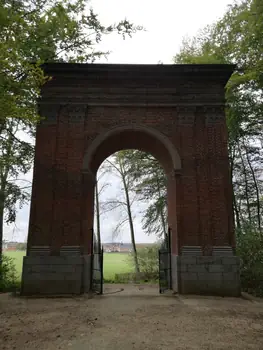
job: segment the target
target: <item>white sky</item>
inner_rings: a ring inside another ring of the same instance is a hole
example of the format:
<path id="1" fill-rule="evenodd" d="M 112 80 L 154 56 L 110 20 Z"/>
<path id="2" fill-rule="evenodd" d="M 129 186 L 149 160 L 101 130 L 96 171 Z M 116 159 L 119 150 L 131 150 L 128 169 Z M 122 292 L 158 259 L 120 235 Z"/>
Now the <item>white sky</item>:
<path id="1" fill-rule="evenodd" d="M 120 35 L 108 35 L 98 47 L 99 49 L 112 52 L 106 61 L 103 57 L 100 62 L 115 63 L 156 64 L 160 61 L 165 64 L 171 64 L 173 56 L 179 51 L 183 37 L 195 35 L 198 30 L 222 17 L 227 8 L 227 5 L 234 1 L 228 0 L 162 0 L 161 2 L 156 0 L 135 0 L 131 1 L 125 0 L 91 0 L 90 3 L 96 13 L 98 13 L 100 19 L 103 24 L 108 25 L 126 18 L 132 22 L 139 25 L 143 25 L 146 31 L 134 34 L 132 39 L 128 38 L 124 41 Z M 18 213 L 16 225 L 4 226 L 4 239 L 11 240 L 25 241 L 27 234 L 29 211 L 29 205 L 22 208 Z M 105 242 L 111 240 L 111 233 L 117 222 L 119 214 L 115 213 L 102 218 L 102 238 Z M 155 240 L 154 236 L 149 237 L 142 232 L 140 221 L 140 210 L 143 208 L 138 208 L 135 222 L 136 242 L 151 242 Z M 116 193 L 116 189 L 119 185 L 116 179 L 110 179 L 111 185 L 104 193 L 103 197 L 113 197 Z M 128 226 L 124 226 L 120 238 L 125 242 L 130 242 Z M 32 172 L 25 177 L 29 180 L 32 180 Z"/>

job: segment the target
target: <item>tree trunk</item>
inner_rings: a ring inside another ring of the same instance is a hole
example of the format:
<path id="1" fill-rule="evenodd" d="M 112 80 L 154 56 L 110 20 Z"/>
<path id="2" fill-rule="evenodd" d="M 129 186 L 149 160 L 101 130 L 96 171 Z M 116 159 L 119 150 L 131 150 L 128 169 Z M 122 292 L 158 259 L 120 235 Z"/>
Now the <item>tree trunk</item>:
<path id="1" fill-rule="evenodd" d="M 237 206 L 236 195 L 234 191 L 233 180 L 234 167 L 235 155 L 235 149 L 230 149 L 230 170 L 231 182 L 233 194 L 233 202 L 234 220 L 235 218 L 234 222 L 235 228 L 237 228 L 240 232 L 241 227 L 240 216 L 239 211 Z"/>
<path id="2" fill-rule="evenodd" d="M 167 229 L 166 222 L 163 210 L 163 206 L 161 209 L 161 214 L 160 212 L 161 217 L 161 221 L 163 229 L 163 236 L 165 239 L 165 235 L 167 234 Z M 159 198 L 161 198 L 161 194 L 160 187 L 159 177 L 157 175 L 157 185 Z"/>
<path id="3" fill-rule="evenodd" d="M 2 289 L 3 284 L 2 281 L 3 278 L 2 273 L 2 266 L 3 248 L 3 232 L 4 216 L 3 218 L 4 212 L 4 195 L 2 190 L 0 188 L 0 292 Z"/>
<path id="4" fill-rule="evenodd" d="M 251 213 L 250 206 L 249 197 L 248 182 L 246 168 L 242 154 L 242 152 L 240 146 L 241 145 L 238 145 L 239 153 L 242 164 L 244 177 L 245 183 L 245 192 L 247 207 L 249 222 L 250 226 L 252 223 Z"/>
<path id="5" fill-rule="evenodd" d="M 261 217 L 260 200 L 260 196 L 259 192 L 258 183 L 250 160 L 249 157 L 247 150 L 247 148 L 244 142 L 243 141 L 243 145 L 245 149 L 247 161 L 252 175 L 256 192 L 257 204 L 257 217 L 259 233 L 261 234 Z"/>
<path id="6" fill-rule="evenodd" d="M 236 199 L 236 202 L 237 210 L 239 214 L 239 218 L 241 227 L 243 227 L 246 223 L 246 219 L 245 219 L 243 214 L 242 211 L 242 199 L 239 198 L 239 200 Z"/>
<path id="7" fill-rule="evenodd" d="M 133 222 L 131 210 L 130 200 L 129 196 L 129 192 L 126 180 L 125 172 L 123 166 L 122 161 L 123 160 L 119 159 L 120 163 L 120 167 L 122 179 L 124 187 L 125 195 L 127 206 L 128 217 L 130 229 L 132 245 L 133 247 L 134 257 L 135 269 L 136 273 L 139 273 L 140 271 L 138 260 L 136 245 L 135 240 L 135 235 Z"/>
<path id="8" fill-rule="evenodd" d="M 10 164 L 9 162 L 12 157 L 12 146 L 13 148 L 12 137 L 10 133 L 9 133 L 7 146 L 5 147 L 4 161 L 0 170 L 0 287 L 2 284 L 2 279 L 3 277 L 1 271 L 3 252 L 3 233 L 4 217 L 4 213 L 6 202 L 7 193 L 6 193 L 8 181 L 8 176 L 10 172 L 11 168 Z M 18 126 L 14 126 L 15 122 L 13 121 L 12 120 L 11 128 L 15 135 L 18 129 Z M 1 130 L 1 134 L 2 132 L 4 130 Z M 2 155 L 0 156 L 3 156 L 3 152 Z"/>
<path id="9" fill-rule="evenodd" d="M 3 241 L 3 228 L 4 220 L 3 216 L 4 214 L 6 195 L 7 181 L 10 170 L 9 162 L 8 162 L 11 157 L 12 153 L 12 138 L 10 134 L 9 133 L 8 140 L 8 141 L 4 158 L 5 160 L 0 171 L 0 226 L 1 224 L 0 233 L 0 264 L 2 264 Z M 16 133 L 17 129 L 13 131 Z"/>
<path id="10" fill-rule="evenodd" d="M 96 222 L 97 230 L 98 242 L 98 246 L 101 247 L 101 240 L 100 223 L 100 214 L 99 201 L 98 186 L 98 182 L 96 182 L 95 189 L 95 194 L 96 210 Z"/>
<path id="11" fill-rule="evenodd" d="M 241 225 L 239 211 L 237 205 L 235 193 L 233 195 L 233 206 L 235 217 L 235 222 L 236 220 L 235 225 L 238 230 L 242 229 L 241 228 Z"/>

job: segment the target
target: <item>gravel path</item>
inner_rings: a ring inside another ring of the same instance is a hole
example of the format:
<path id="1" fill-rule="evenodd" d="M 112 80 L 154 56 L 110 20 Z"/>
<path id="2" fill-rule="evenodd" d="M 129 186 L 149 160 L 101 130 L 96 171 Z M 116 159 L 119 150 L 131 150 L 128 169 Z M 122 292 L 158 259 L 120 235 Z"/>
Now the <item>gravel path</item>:
<path id="1" fill-rule="evenodd" d="M 73 298 L 45 298 L 37 299 L 15 298 L 5 294 L 0 295 L 0 349 L 30 349 L 47 350 L 60 349 L 85 350 L 89 349 L 100 350 L 131 350 L 184 349 L 199 350 L 222 349 L 263 350 L 263 302 L 253 302 L 241 299 L 212 297 L 184 296 L 175 296 L 171 294 L 159 296 L 157 286 L 113 285 L 104 287 L 105 295 L 90 299 L 86 296 Z"/>

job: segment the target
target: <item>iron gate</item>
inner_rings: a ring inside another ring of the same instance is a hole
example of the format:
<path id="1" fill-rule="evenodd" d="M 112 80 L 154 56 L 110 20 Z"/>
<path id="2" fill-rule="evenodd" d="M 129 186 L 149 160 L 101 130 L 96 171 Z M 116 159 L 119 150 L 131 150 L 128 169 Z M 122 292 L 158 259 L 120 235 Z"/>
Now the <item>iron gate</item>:
<path id="1" fill-rule="evenodd" d="M 171 230 L 169 229 L 167 234 L 166 234 L 159 251 L 159 291 L 161 294 L 168 290 L 172 289 L 171 260 Z"/>
<path id="2" fill-rule="evenodd" d="M 100 242 L 97 238 L 92 229 L 92 245 L 93 249 L 91 263 L 91 289 L 94 293 L 99 294 L 103 294 L 103 248 L 100 243 Z"/>

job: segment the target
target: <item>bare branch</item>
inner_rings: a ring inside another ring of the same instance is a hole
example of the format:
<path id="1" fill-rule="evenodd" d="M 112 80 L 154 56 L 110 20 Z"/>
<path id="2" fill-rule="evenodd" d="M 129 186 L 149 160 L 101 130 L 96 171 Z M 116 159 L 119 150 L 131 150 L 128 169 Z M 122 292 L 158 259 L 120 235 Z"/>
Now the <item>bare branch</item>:
<path id="1" fill-rule="evenodd" d="M 125 203 L 120 201 L 116 201 L 112 200 L 113 201 L 106 201 L 101 203 L 101 205 L 103 213 L 104 214 L 111 211 L 116 209 L 120 207 L 124 207 L 125 205 Z"/>
<path id="2" fill-rule="evenodd" d="M 119 176 L 123 176 L 122 172 L 121 172 L 119 168 L 118 170 L 118 167 L 112 162 L 108 160 L 105 161 L 109 164 L 111 165 L 109 166 L 111 166 L 121 175 Z"/>
<path id="3" fill-rule="evenodd" d="M 32 184 L 32 181 L 31 181 L 24 179 L 17 178 L 15 179 L 10 179 L 9 182 L 14 181 L 22 181 L 27 182 L 31 184 Z"/>
<path id="4" fill-rule="evenodd" d="M 114 235 L 116 238 L 118 234 L 119 232 L 119 231 L 124 224 L 129 220 L 127 216 L 126 218 L 117 224 L 114 230 Z M 116 233 L 116 236 L 115 235 Z"/>
<path id="5" fill-rule="evenodd" d="M 138 195 L 133 196 L 135 197 L 130 201 L 130 206 L 132 206 L 134 202 L 138 199 Z"/>
<path id="6" fill-rule="evenodd" d="M 100 195 L 103 191 L 103 190 L 109 186 L 111 186 L 111 184 L 109 183 L 104 183 L 100 189 L 98 193 Z"/>

